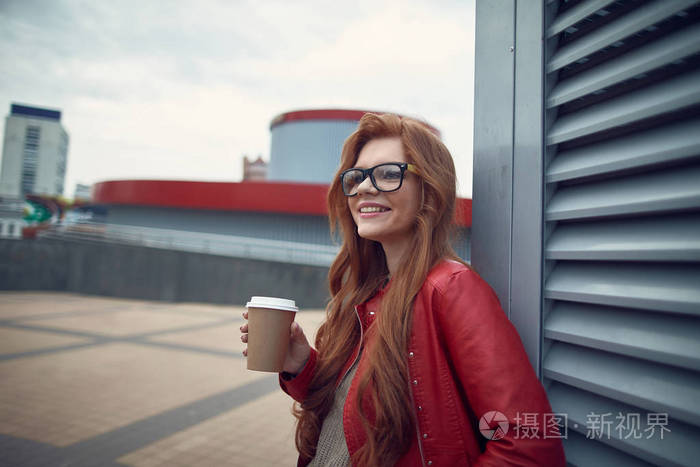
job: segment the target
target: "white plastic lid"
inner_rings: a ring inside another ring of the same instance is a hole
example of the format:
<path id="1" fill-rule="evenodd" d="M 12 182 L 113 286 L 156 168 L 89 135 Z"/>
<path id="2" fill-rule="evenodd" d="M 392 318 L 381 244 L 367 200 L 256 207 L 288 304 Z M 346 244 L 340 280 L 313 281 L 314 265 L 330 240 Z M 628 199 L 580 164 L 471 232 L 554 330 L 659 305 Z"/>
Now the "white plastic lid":
<path id="1" fill-rule="evenodd" d="M 298 312 L 298 307 L 295 306 L 295 301 L 288 299 L 271 297 L 253 296 L 245 306 L 249 308 L 267 308 L 287 311 Z"/>

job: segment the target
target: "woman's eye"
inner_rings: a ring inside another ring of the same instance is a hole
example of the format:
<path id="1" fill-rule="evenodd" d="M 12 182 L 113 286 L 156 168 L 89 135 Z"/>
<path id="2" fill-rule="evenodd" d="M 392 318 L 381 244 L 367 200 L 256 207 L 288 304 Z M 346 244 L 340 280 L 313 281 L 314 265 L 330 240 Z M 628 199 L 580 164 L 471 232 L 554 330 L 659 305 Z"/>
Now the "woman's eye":
<path id="1" fill-rule="evenodd" d="M 380 173 L 380 177 L 383 179 L 390 180 L 395 180 L 401 178 L 401 173 L 399 170 L 387 169 L 389 170 L 385 170 Z"/>
<path id="2" fill-rule="evenodd" d="M 348 174 L 347 174 L 345 178 L 345 183 L 351 185 L 357 185 L 363 182 L 363 174 L 360 172 L 353 172 Z"/>
<path id="3" fill-rule="evenodd" d="M 359 172 L 352 175 L 351 179 L 353 184 L 358 184 L 362 183 L 363 179 L 363 175 Z"/>

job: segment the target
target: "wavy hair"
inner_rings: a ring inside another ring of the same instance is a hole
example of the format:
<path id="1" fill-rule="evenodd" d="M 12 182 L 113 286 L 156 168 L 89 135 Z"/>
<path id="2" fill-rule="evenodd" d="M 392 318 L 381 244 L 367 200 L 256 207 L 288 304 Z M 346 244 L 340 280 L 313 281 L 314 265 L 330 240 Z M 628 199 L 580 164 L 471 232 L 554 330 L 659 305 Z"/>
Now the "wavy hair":
<path id="1" fill-rule="evenodd" d="M 410 337 L 413 303 L 431 268 L 444 258 L 459 259 L 451 248 L 450 239 L 454 224 L 456 196 L 456 181 L 453 160 L 445 145 L 422 122 L 389 114 L 365 114 L 361 119 L 357 130 L 349 136 L 343 147 L 340 167 L 329 189 L 327 200 L 331 231 L 334 235 L 339 229 L 342 239 L 341 250 L 329 269 L 330 301 L 326 309 L 326 319 L 318 331 L 315 343 L 319 357 L 315 374 L 310 384 L 307 399 L 293 409 L 297 422 L 295 442 L 302 459 L 309 460 L 314 457 L 323 421 L 331 409 L 339 375 L 361 338 L 360 328 L 353 307 L 370 298 L 387 279 L 388 273 L 384 252 L 380 243 L 359 236 L 339 180 L 339 173 L 354 166 L 362 148 L 372 139 L 399 136 L 408 161 L 418 168 L 421 182 L 422 204 L 415 220 L 411 246 L 406 251 L 411 252 L 402 258 L 382 301 L 376 320 L 370 330 L 373 342 L 365 351 L 368 364 L 359 381 L 357 403 L 367 441 L 353 458 L 353 463 L 360 465 L 393 465 L 410 446 L 415 430 L 405 355 Z M 371 420 L 366 411 L 367 399 L 372 409 Z"/>

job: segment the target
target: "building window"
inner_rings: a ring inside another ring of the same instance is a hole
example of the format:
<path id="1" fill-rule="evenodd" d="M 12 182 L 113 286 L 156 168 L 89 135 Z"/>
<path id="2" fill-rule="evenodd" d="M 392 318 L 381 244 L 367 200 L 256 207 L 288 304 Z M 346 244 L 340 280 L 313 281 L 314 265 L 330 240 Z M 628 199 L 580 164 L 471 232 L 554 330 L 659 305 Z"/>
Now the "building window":
<path id="1" fill-rule="evenodd" d="M 23 159 L 21 185 L 22 194 L 25 194 L 34 192 L 34 188 L 38 163 L 38 154 L 40 134 L 40 127 L 34 126 L 29 126 L 26 128 L 23 151 Z"/>

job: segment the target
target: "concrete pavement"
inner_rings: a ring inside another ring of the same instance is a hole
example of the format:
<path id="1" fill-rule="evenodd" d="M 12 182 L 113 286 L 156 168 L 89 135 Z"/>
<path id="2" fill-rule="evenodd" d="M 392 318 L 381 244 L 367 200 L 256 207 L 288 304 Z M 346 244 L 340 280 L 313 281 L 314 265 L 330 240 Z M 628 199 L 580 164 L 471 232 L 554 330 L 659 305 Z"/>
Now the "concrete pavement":
<path id="1" fill-rule="evenodd" d="M 184 303 L 164 303 L 59 293 L 33 292 L 1 292 L 0 297 L 0 466 L 129 466 L 138 467 L 169 466 L 292 466 L 297 462 L 293 439 L 294 419 L 291 413 L 291 399 L 279 390 L 276 375 L 247 371 L 237 328 L 243 323 L 241 307 Z M 302 310 L 297 318 L 311 339 L 322 319 L 322 310 Z"/>

